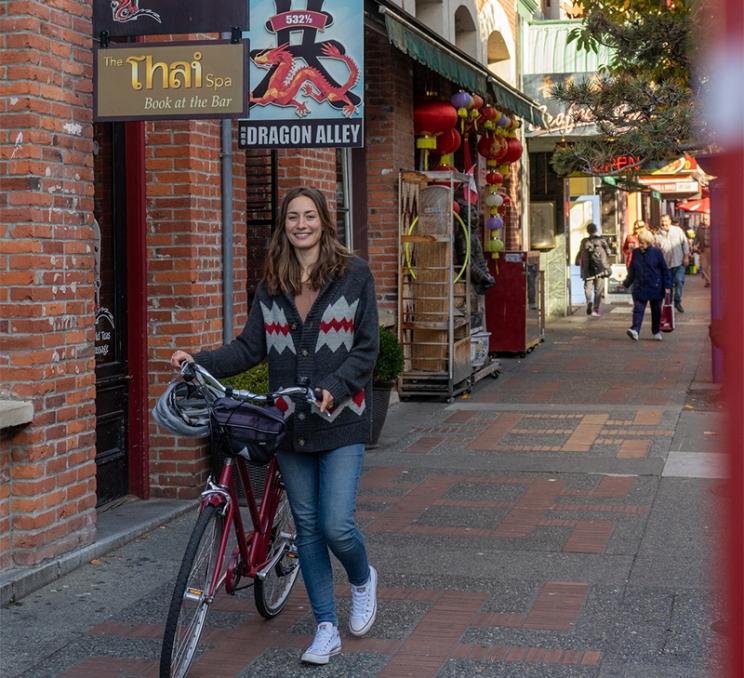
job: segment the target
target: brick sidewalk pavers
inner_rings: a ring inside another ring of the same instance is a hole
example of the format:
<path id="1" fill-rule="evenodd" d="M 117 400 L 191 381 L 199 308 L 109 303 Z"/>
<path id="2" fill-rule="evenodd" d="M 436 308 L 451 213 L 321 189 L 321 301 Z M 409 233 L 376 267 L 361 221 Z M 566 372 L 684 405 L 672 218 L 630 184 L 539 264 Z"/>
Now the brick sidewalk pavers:
<path id="1" fill-rule="evenodd" d="M 326 667 L 302 667 L 297 658 L 314 630 L 303 587 L 298 584 L 283 614 L 269 623 L 257 616 L 250 591 L 216 601 L 192 676 L 365 676 L 398 677 L 503 676 L 685 678 L 705 675 L 713 663 L 713 590 L 704 576 L 707 546 L 703 512 L 717 499 L 709 480 L 660 478 L 690 386 L 707 356 L 706 298 L 693 279 L 685 290 L 687 313 L 664 342 L 630 342 L 624 334 L 631 311 L 619 306 L 598 320 L 580 315 L 550 325 L 545 343 L 523 360 L 505 359 L 501 377 L 479 383 L 469 398 L 415 408 L 405 402 L 393 409 L 380 448 L 369 452 L 359 495 L 358 516 L 380 575 L 378 622 L 367 637 L 356 640 L 342 628 L 343 652 Z M 80 678 L 157 676 L 160 639 L 170 585 L 161 585 L 127 608 L 92 621 L 84 636 L 47 662 L 52 675 Z M 675 534 L 700 542 L 699 556 L 684 553 L 686 571 L 659 572 L 656 556 L 675 562 Z M 342 624 L 349 610 L 348 589 L 339 573 L 337 591 Z M 24 675 L 48 675 L 37 667 Z"/>

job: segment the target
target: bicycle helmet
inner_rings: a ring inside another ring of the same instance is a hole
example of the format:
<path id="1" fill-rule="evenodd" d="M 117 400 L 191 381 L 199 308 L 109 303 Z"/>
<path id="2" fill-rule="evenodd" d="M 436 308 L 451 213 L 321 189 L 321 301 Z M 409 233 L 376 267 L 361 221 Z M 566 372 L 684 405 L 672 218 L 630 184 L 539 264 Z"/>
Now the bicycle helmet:
<path id="1" fill-rule="evenodd" d="M 159 399 L 152 412 L 153 417 L 161 426 L 178 435 L 200 438 L 210 436 L 209 411 L 205 399 L 195 386 L 183 381 L 175 381 L 170 383 Z"/>

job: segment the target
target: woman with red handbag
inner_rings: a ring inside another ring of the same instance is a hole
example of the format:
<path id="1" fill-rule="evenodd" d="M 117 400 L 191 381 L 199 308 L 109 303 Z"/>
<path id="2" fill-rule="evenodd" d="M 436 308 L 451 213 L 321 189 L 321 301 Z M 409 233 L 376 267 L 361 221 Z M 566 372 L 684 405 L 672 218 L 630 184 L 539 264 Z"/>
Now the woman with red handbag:
<path id="1" fill-rule="evenodd" d="M 660 249 L 654 246 L 654 236 L 647 230 L 642 230 L 638 236 L 639 242 L 638 247 L 633 250 L 627 277 L 623 283 L 625 288 L 631 288 L 632 296 L 634 304 L 633 308 L 632 325 L 626 332 L 632 340 L 638 341 L 647 302 L 651 306 L 652 333 L 654 340 L 662 341 L 662 335 L 660 331 L 661 307 L 665 294 L 672 286 L 671 274 Z"/>

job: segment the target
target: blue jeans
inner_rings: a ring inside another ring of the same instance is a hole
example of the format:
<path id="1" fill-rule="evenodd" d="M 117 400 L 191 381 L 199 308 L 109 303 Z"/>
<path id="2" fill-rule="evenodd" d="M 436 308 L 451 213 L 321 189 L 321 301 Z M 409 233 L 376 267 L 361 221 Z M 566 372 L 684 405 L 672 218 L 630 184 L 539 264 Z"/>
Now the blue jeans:
<path id="1" fill-rule="evenodd" d="M 358 586 L 368 582 L 370 573 L 364 540 L 355 523 L 356 498 L 364 454 L 364 444 L 354 444 L 326 452 L 312 453 L 278 452 L 278 460 L 297 529 L 297 545 L 302 575 L 314 615 L 317 623 L 330 622 L 337 624 L 332 568 L 329 553 L 329 548 L 345 568 L 350 584 Z"/>
<path id="2" fill-rule="evenodd" d="M 682 296 L 682 292 L 685 282 L 685 266 L 678 266 L 670 268 L 673 284 L 673 300 L 675 305 L 681 303 Z"/>

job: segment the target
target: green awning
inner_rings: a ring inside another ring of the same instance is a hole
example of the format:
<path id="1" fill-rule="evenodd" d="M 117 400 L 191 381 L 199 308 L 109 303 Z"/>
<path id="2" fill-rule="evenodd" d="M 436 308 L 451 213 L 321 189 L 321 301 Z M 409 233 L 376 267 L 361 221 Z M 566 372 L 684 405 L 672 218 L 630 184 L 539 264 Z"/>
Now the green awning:
<path id="1" fill-rule="evenodd" d="M 451 81 L 470 91 L 483 95 L 491 94 L 495 105 L 506 112 L 514 114 L 526 121 L 541 127 L 545 126 L 542 115 L 536 104 L 523 94 L 491 73 L 479 63 L 462 56 L 424 31 L 419 29 L 408 20 L 398 16 L 387 7 L 379 7 L 384 14 L 387 34 L 390 41 L 400 51 Z"/>
<path id="2" fill-rule="evenodd" d="M 606 185 L 612 186 L 626 192 L 636 193 L 639 192 L 650 193 L 652 199 L 661 200 L 661 192 L 651 188 L 645 184 L 638 182 L 626 177 L 608 176 L 601 176 L 602 182 Z"/>

